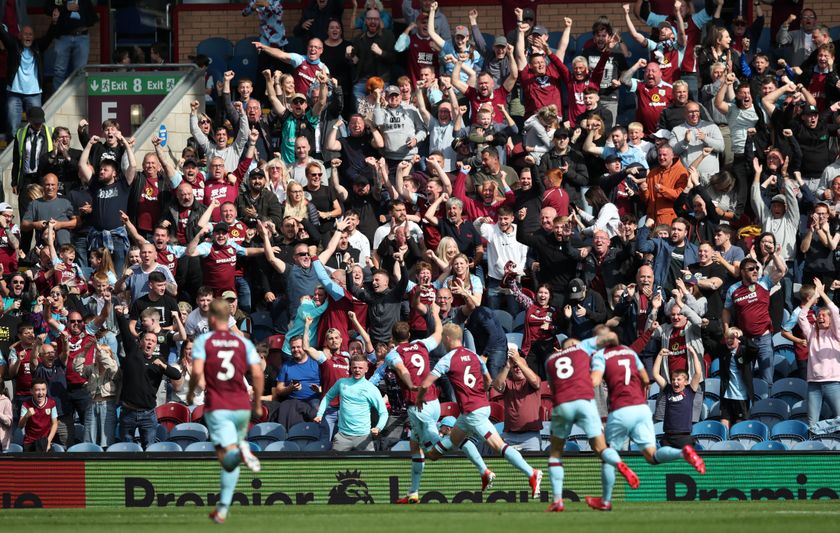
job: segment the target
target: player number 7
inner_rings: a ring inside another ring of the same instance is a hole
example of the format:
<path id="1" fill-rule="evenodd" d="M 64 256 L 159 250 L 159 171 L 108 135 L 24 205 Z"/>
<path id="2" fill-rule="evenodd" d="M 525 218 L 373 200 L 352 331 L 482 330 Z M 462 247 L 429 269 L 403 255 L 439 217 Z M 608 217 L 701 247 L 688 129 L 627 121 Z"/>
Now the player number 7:
<path id="1" fill-rule="evenodd" d="M 630 365 L 630 360 L 628 359 L 617 360 L 618 365 L 624 367 L 625 370 L 624 385 L 629 385 L 630 380 L 631 376 Z"/>

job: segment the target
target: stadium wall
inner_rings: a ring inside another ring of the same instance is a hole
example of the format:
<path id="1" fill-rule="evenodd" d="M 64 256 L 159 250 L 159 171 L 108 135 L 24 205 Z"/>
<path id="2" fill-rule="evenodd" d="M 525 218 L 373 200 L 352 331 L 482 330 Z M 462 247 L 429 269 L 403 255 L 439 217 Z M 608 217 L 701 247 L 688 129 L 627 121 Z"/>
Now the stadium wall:
<path id="1" fill-rule="evenodd" d="M 260 34 L 257 16 L 243 17 L 240 13 L 245 4 L 179 4 L 173 12 L 173 29 L 176 35 L 173 56 L 177 62 L 189 62 L 188 56 L 194 54 L 198 43 L 209 37 L 226 37 L 234 43 L 240 39 Z M 576 20 L 572 32 L 574 36 L 590 31 L 592 22 L 599 16 L 605 15 L 622 31 L 627 31 L 624 26 L 622 5 L 626 0 L 607 2 L 589 2 L 585 0 L 541 0 L 537 13 L 538 23 L 547 27 L 549 31 L 562 30 L 564 17 L 568 16 Z M 479 26 L 483 32 L 500 35 L 502 31 L 501 10 L 496 0 L 475 0 L 464 3 L 451 0 L 439 0 L 451 26 L 468 23 L 468 12 L 472 9 L 479 9 Z M 840 3 L 835 0 L 804 0 L 803 6 L 812 8 L 817 12 L 820 22 L 829 26 L 840 25 Z M 290 32 L 301 16 L 301 2 L 286 2 L 284 14 L 287 31 Z M 344 12 L 345 38 L 350 38 L 352 8 L 348 2 Z M 388 9 L 392 2 L 386 2 L 384 7 Z M 770 19 L 767 15 L 766 23 L 769 27 Z"/>
<path id="2" fill-rule="evenodd" d="M 209 455 L 154 454 L 74 454 L 50 458 L 0 457 L 0 509 L 11 508 L 170 507 L 214 505 L 217 500 L 219 464 Z M 641 487 L 632 492 L 619 477 L 613 500 L 638 502 L 784 499 L 788 500 L 837 499 L 840 492 L 840 464 L 835 453 L 779 454 L 748 453 L 744 454 L 717 453 L 704 455 L 708 472 L 701 476 L 681 462 L 651 467 L 639 455 L 624 458 L 640 477 Z M 403 496 L 411 478 L 409 457 L 262 454 L 262 471 L 257 475 L 243 469 L 233 502 L 247 506 L 342 504 L 388 504 Z M 421 495 L 424 503 L 522 503 L 530 501 L 526 479 L 501 458 L 488 458 L 487 465 L 498 474 L 493 489 L 482 495 L 478 474 L 466 458 L 455 457 L 425 466 Z M 580 502 L 586 495 L 600 495 L 600 461 L 590 456 L 565 457 L 564 499 Z M 550 490 L 549 479 L 545 477 L 541 499 L 547 503 Z M 530 456 L 532 464 L 544 463 L 545 456 Z"/>

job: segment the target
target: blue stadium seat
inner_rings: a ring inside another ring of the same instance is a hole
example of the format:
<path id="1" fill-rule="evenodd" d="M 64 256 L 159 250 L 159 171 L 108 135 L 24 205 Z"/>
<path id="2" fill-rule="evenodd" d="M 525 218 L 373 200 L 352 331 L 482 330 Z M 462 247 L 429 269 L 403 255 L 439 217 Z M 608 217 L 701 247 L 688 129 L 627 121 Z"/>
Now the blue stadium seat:
<path id="1" fill-rule="evenodd" d="M 207 441 L 210 436 L 206 427 L 197 423 L 182 423 L 174 427 L 170 433 L 167 440 L 178 443 L 184 450 L 191 443 Z"/>
<path id="2" fill-rule="evenodd" d="M 660 392 L 660 388 L 658 384 L 654 382 L 652 384 L 651 382 L 648 392 L 648 399 L 653 400 L 654 400 L 658 399 Z"/>
<path id="3" fill-rule="evenodd" d="M 638 43 L 632 36 L 629 31 L 621 32 L 621 37 L 623 42 L 624 42 L 631 53 L 633 58 L 643 58 L 647 59 L 649 56 L 649 52 L 643 45 Z"/>
<path id="4" fill-rule="evenodd" d="M 512 343 L 517 345 L 521 347 L 523 343 L 523 337 L 524 337 L 522 333 L 506 333 L 507 341 L 508 343 Z"/>
<path id="5" fill-rule="evenodd" d="M 255 425 L 248 431 L 248 440 L 258 444 L 263 450 L 269 443 L 286 440 L 287 434 L 285 427 L 281 424 L 273 422 L 264 422 Z"/>
<path id="6" fill-rule="evenodd" d="M 281 441 L 279 442 L 274 442 L 268 445 L 264 450 L 266 452 L 300 452 L 300 447 L 296 442 L 286 441 Z"/>
<path id="7" fill-rule="evenodd" d="M 566 441 L 564 445 L 564 452 L 579 452 L 581 451 L 580 447 L 577 442 L 571 441 Z"/>
<path id="8" fill-rule="evenodd" d="M 786 402 L 791 407 L 797 402 L 807 400 L 807 382 L 799 378 L 785 378 L 774 382 L 770 392 L 770 397 L 780 399 Z"/>
<path id="9" fill-rule="evenodd" d="M 548 33 L 548 43 L 554 52 L 558 48 L 560 40 L 562 36 L 563 32 L 561 31 L 553 31 Z M 570 40 L 568 48 L 570 50 L 574 48 L 574 40 L 570 35 Z"/>
<path id="10" fill-rule="evenodd" d="M 776 452 L 781 451 L 785 451 L 788 449 L 786 445 L 780 442 L 768 440 L 758 443 L 757 443 L 750 448 L 750 451 L 772 451 Z"/>
<path id="11" fill-rule="evenodd" d="M 593 36 L 592 32 L 588 31 L 581 34 L 574 39 L 574 47 L 576 55 L 580 55 L 584 49 L 585 45 Z"/>
<path id="12" fill-rule="evenodd" d="M 312 422 L 303 422 L 296 424 L 289 429 L 286 441 L 318 441 L 320 438 L 320 428 L 319 424 Z"/>
<path id="13" fill-rule="evenodd" d="M 808 440 L 806 441 L 798 442 L 790 449 L 793 451 L 828 451 L 831 449 L 821 441 L 817 440 Z"/>
<path id="14" fill-rule="evenodd" d="M 729 439 L 745 443 L 750 443 L 761 442 L 767 440 L 769 433 L 768 427 L 762 422 L 755 420 L 747 420 L 738 423 L 730 428 Z"/>
<path id="15" fill-rule="evenodd" d="M 54 452 L 58 452 L 63 453 L 67 450 L 66 449 L 63 445 L 57 443 L 53 443 L 51 447 L 51 451 Z"/>
<path id="16" fill-rule="evenodd" d="M 720 401 L 720 378 L 708 378 L 704 380 L 704 401 L 711 399 L 713 401 L 708 404 L 710 405 L 715 401 Z"/>
<path id="17" fill-rule="evenodd" d="M 495 317 L 506 333 L 511 333 L 513 330 L 513 317 L 507 311 L 500 309 L 494 309 L 493 312 Z"/>
<path id="18" fill-rule="evenodd" d="M 219 81 L 223 80 L 223 73 L 227 70 L 234 51 L 233 45 L 228 39 L 220 37 L 212 37 L 199 42 L 195 53 L 205 55 L 211 60 L 208 70 L 215 80 Z"/>
<path id="19" fill-rule="evenodd" d="M 495 35 L 486 32 L 482 32 L 482 35 L 484 39 L 486 46 L 488 49 L 492 49 L 495 39 Z M 515 46 L 515 43 L 511 43 L 509 44 L 514 44 Z"/>
<path id="20" fill-rule="evenodd" d="M 156 453 L 160 452 L 179 453 L 183 451 L 181 447 L 176 442 L 158 442 L 154 443 L 147 448 L 146 452 Z"/>
<path id="21" fill-rule="evenodd" d="M 726 441 L 716 442 L 711 444 L 706 450 L 709 451 L 745 451 L 746 447 L 739 441 L 728 440 Z"/>
<path id="22" fill-rule="evenodd" d="M 587 436 L 584 430 L 578 425 L 573 425 L 569 438 L 566 440 L 574 442 L 579 446 L 580 451 L 591 451 L 591 447 Z"/>
<path id="23" fill-rule="evenodd" d="M 306 45 L 303 40 L 293 35 L 287 33 L 286 36 L 287 40 L 287 44 L 285 50 L 290 53 L 297 53 L 302 55 L 306 55 Z"/>
<path id="24" fill-rule="evenodd" d="M 406 440 L 402 440 L 395 443 L 392 447 L 390 451 L 395 452 L 407 452 L 411 451 L 410 442 Z"/>
<path id="25" fill-rule="evenodd" d="M 833 434 L 820 436 L 819 439 L 829 450 L 840 450 L 840 433 L 835 433 Z"/>
<path id="26" fill-rule="evenodd" d="M 274 327 L 272 319 L 269 312 L 265 311 L 257 311 L 251 314 L 252 332 L 252 340 L 258 343 L 261 342 L 270 336 L 274 334 Z"/>
<path id="27" fill-rule="evenodd" d="M 119 47 L 134 46 L 144 47 L 149 46 L 157 42 L 157 26 L 155 17 L 136 7 L 123 7 L 114 11 L 115 41 L 115 45 Z"/>
<path id="28" fill-rule="evenodd" d="M 322 453 L 330 451 L 332 448 L 331 442 L 319 441 L 313 442 L 307 442 L 301 451 L 307 452 Z"/>
<path id="29" fill-rule="evenodd" d="M 720 359 L 713 359 L 710 365 L 709 373 L 710 377 L 718 377 L 720 372 Z"/>
<path id="30" fill-rule="evenodd" d="M 785 356 L 781 354 L 774 353 L 774 381 L 781 380 L 789 376 L 793 368 Z"/>
<path id="31" fill-rule="evenodd" d="M 514 318 L 512 326 L 512 332 L 523 332 L 526 315 L 526 311 L 519 312 Z"/>
<path id="32" fill-rule="evenodd" d="M 233 56 L 231 60 L 231 67 L 236 73 L 236 79 L 247 78 L 253 80 L 259 74 L 257 70 L 258 58 L 258 54 L 256 49 L 251 43 L 260 39 L 257 37 L 247 37 L 237 41 L 234 47 Z"/>
<path id="33" fill-rule="evenodd" d="M 76 442 L 84 442 L 85 440 L 84 429 L 84 425 L 75 422 L 74 427 L 74 433 Z"/>
<path id="34" fill-rule="evenodd" d="M 791 407 L 789 419 L 794 420 L 798 420 L 802 422 L 807 424 L 808 420 L 807 407 L 807 402 L 803 401 L 799 401 Z"/>
<path id="35" fill-rule="evenodd" d="M 262 451 L 262 447 L 261 445 L 257 443 L 252 441 L 248 441 L 248 443 L 250 450 L 254 453 L 260 452 Z"/>
<path id="36" fill-rule="evenodd" d="M 647 403 L 648 403 L 649 410 L 650 408 L 652 414 L 655 414 L 656 408 L 657 400 L 653 399 L 649 399 Z"/>
<path id="37" fill-rule="evenodd" d="M 770 390 L 770 386 L 767 382 L 759 378 L 753 379 L 753 397 L 754 401 L 756 401 L 768 398 Z"/>
<path id="38" fill-rule="evenodd" d="M 75 444 L 68 449 L 67 452 L 72 453 L 92 453 L 103 452 L 103 448 L 94 443 L 86 442 L 82 442 Z"/>
<path id="39" fill-rule="evenodd" d="M 721 423 L 717 421 L 706 420 L 701 422 L 695 423 L 692 429 L 691 435 L 696 439 L 694 440 L 704 448 L 702 449 L 708 449 L 711 444 L 715 442 L 720 442 L 726 440 L 727 436 L 727 431 L 725 426 Z"/>
<path id="40" fill-rule="evenodd" d="M 14 443 L 10 443 L 10 444 L 7 449 L 4 450 L 3 453 L 21 453 L 23 452 L 23 448 L 20 444 Z"/>
<path id="41" fill-rule="evenodd" d="M 770 439 L 784 444 L 790 449 L 798 442 L 808 440 L 809 436 L 808 426 L 800 421 L 794 420 L 786 420 L 776 424 L 771 431 Z"/>
<path id="42" fill-rule="evenodd" d="M 785 420 L 789 417 L 790 408 L 787 403 L 779 399 L 768 398 L 755 402 L 750 408 L 750 419 L 761 421 L 771 429 L 777 422 Z"/>
<path id="43" fill-rule="evenodd" d="M 775 349 L 784 346 L 792 346 L 793 344 L 788 338 L 783 337 L 781 333 L 777 333 L 772 336 L 772 344 Z M 788 320 L 784 317 L 782 322 L 783 324 Z M 789 315 L 788 314 L 787 310 L 784 310 L 785 316 Z"/>
<path id="44" fill-rule="evenodd" d="M 124 453 L 128 452 L 131 453 L 143 452 L 143 449 L 141 445 L 135 442 L 118 442 L 113 444 L 107 448 L 107 452 L 111 452 Z"/>
<path id="45" fill-rule="evenodd" d="M 212 442 L 206 441 L 196 442 L 191 443 L 184 448 L 184 452 L 192 453 L 195 452 L 215 452 L 215 446 Z"/>
<path id="46" fill-rule="evenodd" d="M 19 444 L 17 445 L 22 445 L 23 443 L 24 437 L 24 433 L 22 429 L 20 428 L 15 428 L 13 432 L 12 439 L 12 443 Z"/>
<path id="47" fill-rule="evenodd" d="M 708 410 L 708 413 L 704 420 L 720 420 L 721 416 L 720 405 L 720 401 L 714 402 Z"/>

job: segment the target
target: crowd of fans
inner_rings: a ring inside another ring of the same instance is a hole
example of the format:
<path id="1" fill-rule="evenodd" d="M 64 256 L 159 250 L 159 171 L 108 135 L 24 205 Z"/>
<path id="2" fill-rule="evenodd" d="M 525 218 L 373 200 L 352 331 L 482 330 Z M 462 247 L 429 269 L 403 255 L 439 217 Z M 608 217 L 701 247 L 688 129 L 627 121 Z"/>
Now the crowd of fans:
<path id="1" fill-rule="evenodd" d="M 840 81 L 829 31 L 807 7 L 780 23 L 773 50 L 756 50 L 764 14 L 754 1 L 754 21 L 714 0 L 703 3 L 650 1 L 624 6 L 624 20 L 574 21 L 567 17 L 561 29 L 541 26 L 533 10 L 504 3 L 506 34 L 487 40 L 476 9 L 463 21 L 450 21 L 436 2 L 404 0 L 401 23 L 374 0 L 354 8 L 353 28 L 341 25 L 342 1 L 313 0 L 299 21 L 283 20 L 281 1 L 267 0 L 246 8 L 260 17 L 260 73 L 254 80 L 231 71 L 208 83 L 207 101 L 193 101 L 188 146 L 165 146 L 153 138 L 154 151 L 140 155 L 115 121 L 103 122 L 101 138 L 82 120 L 76 133 L 83 150 L 72 149 L 71 125 L 50 125 L 36 106 L 15 133 L 12 187 L 19 200 L 19 221 L 8 203 L 0 204 L 0 258 L 3 313 L 0 317 L 0 375 L 12 384 L 9 419 L 0 416 L 0 448 L 21 421 L 29 449 L 74 444 L 74 419 L 85 425 L 85 440 L 105 445 L 139 432 L 144 446 L 155 439 L 155 407 L 169 401 L 186 402 L 191 369 L 191 339 L 208 329 L 207 310 L 214 297 L 230 302 L 232 330 L 256 341 L 265 366 L 265 419 L 286 424 L 316 420 L 341 449 L 386 449 L 405 433 L 407 405 L 396 374 L 382 364 L 396 340 L 426 338 L 443 323 L 463 326 L 466 346 L 485 358 L 492 379 L 487 392 L 504 406 L 505 440 L 528 449 L 539 449 L 545 362 L 565 336 L 584 339 L 607 326 L 634 348 L 663 391 L 659 419 L 673 401 L 693 406 L 668 428 L 671 441 L 681 446 L 703 407 L 703 380 L 719 359 L 721 416 L 728 424 L 748 418 L 754 379 L 774 380 L 774 332 L 793 342 L 797 363 L 790 373 L 808 381 L 808 423 L 818 423 L 823 400 L 840 416 L 840 319 L 837 308 L 840 183 L 837 132 L 840 127 Z M 387 400 L 387 408 L 366 384 L 354 387 L 361 397 L 345 405 L 332 385 L 366 370 Z M 32 33 L 22 33 L 20 70 L 31 66 Z M 302 54 L 285 49 L 287 29 L 306 44 Z M 591 29 L 593 36 L 570 53 L 571 34 Z M 507 332 L 523 333 L 518 351 L 509 350 Z M 549 29 L 562 32 L 557 49 L 549 45 Z M 442 379 L 441 400 L 454 398 Z"/>

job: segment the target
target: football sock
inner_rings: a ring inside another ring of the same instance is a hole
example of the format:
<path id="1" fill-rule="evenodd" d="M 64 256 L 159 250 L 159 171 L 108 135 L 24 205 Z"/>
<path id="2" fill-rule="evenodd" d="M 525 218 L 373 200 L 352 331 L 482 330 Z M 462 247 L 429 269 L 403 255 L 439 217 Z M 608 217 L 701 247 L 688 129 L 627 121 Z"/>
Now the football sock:
<path id="1" fill-rule="evenodd" d="M 227 451 L 222 460 L 221 463 L 225 471 L 230 472 L 237 468 L 241 461 L 241 452 L 237 449 Z"/>
<path id="2" fill-rule="evenodd" d="M 564 476 L 564 470 L 562 461 L 559 459 L 549 458 L 548 465 L 549 473 L 554 501 L 557 502 L 562 500 L 562 488 Z"/>
<path id="3" fill-rule="evenodd" d="M 519 451 L 507 445 L 506 444 L 502 451 L 502 455 L 509 463 L 529 477 L 533 474 L 533 468 L 524 460 Z"/>
<path id="4" fill-rule="evenodd" d="M 461 446 L 462 451 L 466 454 L 471 463 L 474 465 L 482 476 L 487 469 L 487 467 L 476 446 L 471 440 L 465 439 Z"/>
<path id="5" fill-rule="evenodd" d="M 422 473 L 424 469 L 424 458 L 423 454 L 413 454 L 412 457 L 411 482 L 409 494 L 414 494 L 418 492 L 420 487 Z"/>
<path id="6" fill-rule="evenodd" d="M 240 469 L 237 467 L 229 472 L 222 469 L 220 477 L 221 481 L 220 504 L 225 507 L 229 507 L 231 504 L 234 490 L 239 479 Z"/>
<path id="7" fill-rule="evenodd" d="M 658 449 L 655 453 L 653 458 L 656 464 L 664 463 L 678 460 L 682 458 L 682 450 L 673 447 L 665 446 Z"/>
<path id="8" fill-rule="evenodd" d="M 601 453 L 601 458 L 603 462 L 612 466 L 617 466 L 621 460 L 619 454 L 613 449 L 607 446 Z"/>
<path id="9" fill-rule="evenodd" d="M 615 482 L 615 467 L 606 463 L 602 463 L 602 491 L 603 489 L 602 501 L 607 502 L 611 502 L 612 493 Z"/>

